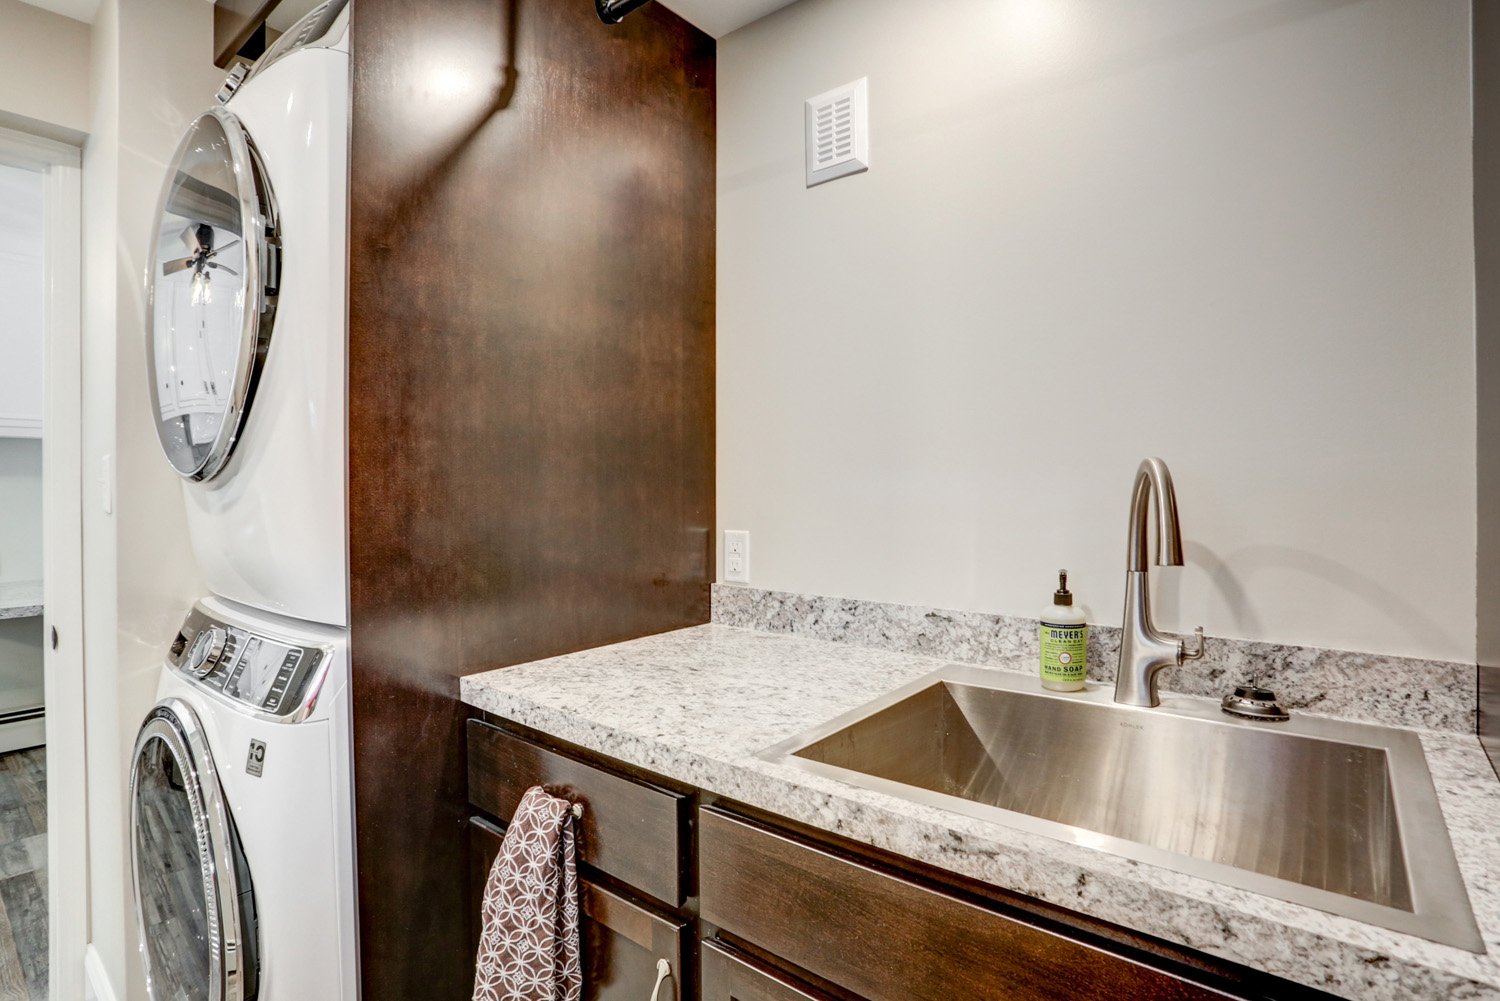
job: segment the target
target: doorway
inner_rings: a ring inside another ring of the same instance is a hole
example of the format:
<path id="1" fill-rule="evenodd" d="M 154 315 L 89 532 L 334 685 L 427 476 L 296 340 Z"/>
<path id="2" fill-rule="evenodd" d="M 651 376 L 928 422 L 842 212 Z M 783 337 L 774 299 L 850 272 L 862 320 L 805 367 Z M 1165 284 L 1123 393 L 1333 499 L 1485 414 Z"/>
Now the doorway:
<path id="1" fill-rule="evenodd" d="M 82 996 L 82 964 L 87 935 L 81 607 L 80 186 L 78 148 L 0 128 L 0 998 L 45 1001 Z"/>

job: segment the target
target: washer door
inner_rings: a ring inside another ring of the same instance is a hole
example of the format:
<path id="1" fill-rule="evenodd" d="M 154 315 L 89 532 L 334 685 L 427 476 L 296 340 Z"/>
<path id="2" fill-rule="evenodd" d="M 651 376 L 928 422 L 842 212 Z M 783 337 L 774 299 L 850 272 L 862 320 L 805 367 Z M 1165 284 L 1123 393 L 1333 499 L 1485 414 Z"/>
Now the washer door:
<path id="1" fill-rule="evenodd" d="M 151 710 L 137 737 L 131 775 L 132 860 L 139 933 L 150 1001 L 253 1001 L 258 995 L 259 963 L 255 905 L 249 872 L 198 717 L 184 701 L 169 698 Z"/>
<path id="2" fill-rule="evenodd" d="M 195 480 L 209 480 L 227 464 L 253 396 L 270 341 L 280 273 L 279 244 L 274 201 L 263 166 L 247 132 L 231 112 L 216 107 L 194 120 L 176 151 L 159 202 L 146 279 L 148 345 L 147 356 L 156 429 L 167 458 L 180 475 Z"/>

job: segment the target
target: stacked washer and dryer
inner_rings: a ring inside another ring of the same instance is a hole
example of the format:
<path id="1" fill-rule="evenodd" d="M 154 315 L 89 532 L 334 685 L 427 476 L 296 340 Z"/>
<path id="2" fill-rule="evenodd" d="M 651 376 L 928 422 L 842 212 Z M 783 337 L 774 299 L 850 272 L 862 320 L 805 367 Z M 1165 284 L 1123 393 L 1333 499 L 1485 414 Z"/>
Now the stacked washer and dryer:
<path id="1" fill-rule="evenodd" d="M 131 847 L 140 943 L 151 1001 L 353 1001 L 358 998 L 346 546 L 346 222 L 349 73 L 347 0 L 328 0 L 281 37 L 248 74 L 237 69 L 210 108 L 188 128 L 166 176 L 146 279 L 152 413 L 166 457 L 182 478 L 191 543 L 210 594 L 190 609 L 166 659 L 155 705 L 140 730 L 131 767 Z"/>

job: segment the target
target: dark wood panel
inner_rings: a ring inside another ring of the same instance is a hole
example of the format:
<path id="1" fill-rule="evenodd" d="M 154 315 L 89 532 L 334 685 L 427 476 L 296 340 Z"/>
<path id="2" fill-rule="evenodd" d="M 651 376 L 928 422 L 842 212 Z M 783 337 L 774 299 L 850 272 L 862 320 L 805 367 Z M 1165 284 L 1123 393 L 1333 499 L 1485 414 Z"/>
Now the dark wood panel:
<path id="1" fill-rule="evenodd" d="M 476 719 L 468 722 L 468 791 L 472 805 L 508 823 L 526 790 L 538 784 L 585 806 L 580 823 L 579 853 L 582 860 L 639 891 L 675 907 L 684 900 L 684 851 L 691 799 L 678 793 L 645 785 L 548 749 Z"/>
<path id="2" fill-rule="evenodd" d="M 352 22 L 349 501 L 356 799 L 363 986 L 365 1001 L 457 1001 L 471 990 L 466 929 L 464 707 L 456 700 L 459 676 L 707 621 L 713 521 L 714 42 L 656 4 L 608 28 L 585 0 L 360 0 Z"/>
<path id="3" fill-rule="evenodd" d="M 215 0 L 213 8 L 213 27 L 214 65 L 227 69 L 235 57 L 259 31 L 263 36 L 265 21 L 279 4 L 281 0 Z"/>
<path id="4" fill-rule="evenodd" d="M 1474 219 L 1476 298 L 1477 450 L 1477 643 L 1480 738 L 1500 775 L 1500 9 L 1494 3 L 1471 3 L 1472 43 Z"/>
<path id="5" fill-rule="evenodd" d="M 748 959 L 715 943 L 705 941 L 700 950 L 701 1001 L 827 1001 L 812 989 L 755 964 Z"/>
<path id="6" fill-rule="evenodd" d="M 956 996 L 1029 1001 L 1048 999 L 1209 999 L 1229 996 L 906 880 L 759 827 L 716 810 L 702 810 L 699 819 L 700 903 L 703 920 L 863 997 L 947 1001 Z"/>
<path id="7" fill-rule="evenodd" d="M 673 974 L 662 986 L 658 1001 L 673 1001 L 682 997 L 680 983 L 687 982 L 683 970 L 687 956 L 688 928 L 683 920 L 654 911 L 596 883 L 584 879 L 580 888 L 585 979 L 584 1001 L 648 1001 L 656 981 L 658 960 L 666 959 Z M 486 880 L 502 843 L 503 831 L 481 818 L 470 819 L 470 912 L 474 917 L 470 932 L 471 952 L 476 951 L 481 927 L 478 919 Z"/>

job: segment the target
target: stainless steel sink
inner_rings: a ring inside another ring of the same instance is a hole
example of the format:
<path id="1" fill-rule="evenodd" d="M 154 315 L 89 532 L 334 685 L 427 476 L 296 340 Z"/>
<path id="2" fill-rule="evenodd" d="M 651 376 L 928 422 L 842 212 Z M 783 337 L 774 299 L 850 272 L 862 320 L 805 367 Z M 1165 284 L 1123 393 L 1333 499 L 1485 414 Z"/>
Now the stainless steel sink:
<path id="1" fill-rule="evenodd" d="M 768 750 L 763 756 L 867 788 L 1055 837 L 1477 952 L 1484 952 L 1419 741 L 1415 734 L 1390 728 L 1301 717 L 1277 724 L 1232 719 L 1204 700 L 1172 699 L 1157 709 L 1117 706 L 1103 688 L 1069 695 L 1046 694 L 1027 676 L 957 667 L 940 672 Z"/>

